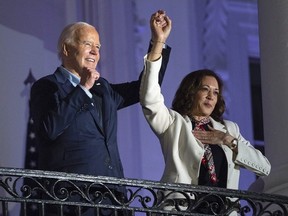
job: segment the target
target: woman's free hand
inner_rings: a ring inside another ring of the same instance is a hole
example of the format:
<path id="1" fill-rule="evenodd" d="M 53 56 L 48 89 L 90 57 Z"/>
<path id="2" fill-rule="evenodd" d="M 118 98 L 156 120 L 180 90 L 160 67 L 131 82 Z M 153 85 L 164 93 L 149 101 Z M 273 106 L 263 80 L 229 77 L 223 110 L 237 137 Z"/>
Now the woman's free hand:
<path id="1" fill-rule="evenodd" d="M 202 143 L 207 144 L 215 144 L 228 145 L 234 138 L 228 132 L 226 133 L 222 131 L 217 130 L 212 127 L 208 125 L 210 131 L 194 131 L 192 132 L 196 138 L 200 140 Z"/>

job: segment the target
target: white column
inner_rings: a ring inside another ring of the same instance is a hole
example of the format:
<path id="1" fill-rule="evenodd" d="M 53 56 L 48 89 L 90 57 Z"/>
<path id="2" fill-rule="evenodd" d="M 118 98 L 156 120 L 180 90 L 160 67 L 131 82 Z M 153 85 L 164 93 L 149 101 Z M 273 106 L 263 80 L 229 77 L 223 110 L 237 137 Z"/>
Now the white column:
<path id="1" fill-rule="evenodd" d="M 284 195 L 288 195 L 288 137 L 288 90 L 287 86 L 288 76 L 288 12 L 288 0 L 282 0 L 273 1 L 269 0 L 258 0 L 259 18 L 260 55 L 261 63 L 261 67 L 263 108 L 265 147 L 266 154 L 272 165 L 272 170 L 269 176 L 255 182 L 251 187 L 253 189 L 257 189 L 265 193 L 271 193 Z"/>

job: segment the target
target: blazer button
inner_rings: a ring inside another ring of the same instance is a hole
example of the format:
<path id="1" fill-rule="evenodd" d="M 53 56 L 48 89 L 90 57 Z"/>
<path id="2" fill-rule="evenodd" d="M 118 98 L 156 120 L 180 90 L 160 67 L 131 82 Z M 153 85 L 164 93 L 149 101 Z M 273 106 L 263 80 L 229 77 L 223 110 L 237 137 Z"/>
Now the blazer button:
<path id="1" fill-rule="evenodd" d="M 109 169 L 113 169 L 113 168 L 110 164 L 108 167 Z"/>

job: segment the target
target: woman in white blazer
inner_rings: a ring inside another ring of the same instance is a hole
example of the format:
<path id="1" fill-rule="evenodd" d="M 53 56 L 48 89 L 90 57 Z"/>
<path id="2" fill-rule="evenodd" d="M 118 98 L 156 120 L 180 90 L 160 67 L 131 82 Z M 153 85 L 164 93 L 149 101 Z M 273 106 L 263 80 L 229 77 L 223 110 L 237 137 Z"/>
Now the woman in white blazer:
<path id="1" fill-rule="evenodd" d="M 238 189 L 240 172 L 240 167 L 243 167 L 261 176 L 267 176 L 270 172 L 271 166 L 267 158 L 258 150 L 253 147 L 241 134 L 238 125 L 234 122 L 221 119 L 225 109 L 225 104 L 222 95 L 223 83 L 217 74 L 210 70 L 201 70 L 190 73 L 183 79 L 175 95 L 171 109 L 165 106 L 163 96 L 158 81 L 158 73 L 160 69 L 162 59 L 161 54 L 162 49 L 167 37 L 160 42 L 154 44 L 150 52 L 144 58 L 145 69 L 142 79 L 140 90 L 140 102 L 143 108 L 143 112 L 147 121 L 160 142 L 165 162 L 165 167 L 161 181 L 172 183 L 181 183 L 234 189 Z M 161 27 L 158 27 L 156 22 L 152 18 L 150 23 L 152 30 L 161 31 Z"/>

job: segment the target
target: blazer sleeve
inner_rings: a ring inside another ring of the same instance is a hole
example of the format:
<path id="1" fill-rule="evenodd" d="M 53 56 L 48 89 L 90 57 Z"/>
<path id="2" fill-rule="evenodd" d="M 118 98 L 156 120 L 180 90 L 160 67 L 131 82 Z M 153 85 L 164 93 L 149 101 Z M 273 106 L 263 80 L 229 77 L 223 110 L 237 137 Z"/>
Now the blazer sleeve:
<path id="1" fill-rule="evenodd" d="M 268 176 L 271 170 L 271 165 L 269 161 L 260 151 L 256 149 L 241 135 L 239 127 L 236 123 L 229 121 L 225 120 L 225 124 L 230 134 L 238 139 L 238 153 L 235 158 L 234 163 L 239 165 L 251 171 L 260 176 Z"/>
<path id="2" fill-rule="evenodd" d="M 161 95 L 161 90 L 160 86 L 158 82 L 158 75 L 162 58 L 156 61 L 151 62 L 147 60 L 147 56 L 145 55 L 144 60 L 145 69 L 143 74 L 142 79 L 140 90 L 140 103 L 142 107 L 143 112 L 146 119 L 154 133 L 158 136 L 164 133 L 171 124 L 172 124 L 174 117 L 173 113 L 165 106 L 164 102 L 164 98 L 162 94 Z"/>
<path id="3" fill-rule="evenodd" d="M 144 71 L 142 71 L 138 78 L 138 80 L 130 82 L 123 83 L 117 84 L 111 84 L 112 89 L 118 94 L 120 95 L 121 100 L 120 100 L 118 105 L 118 109 L 121 109 L 139 102 L 139 93 L 141 80 L 143 72 Z M 165 75 L 166 70 L 169 60 L 171 49 L 172 48 L 167 45 L 165 46 L 167 47 L 162 50 L 162 61 L 159 73 L 158 80 L 159 84 L 161 85 Z M 151 48 L 151 43 L 147 51 L 149 52 Z"/>

